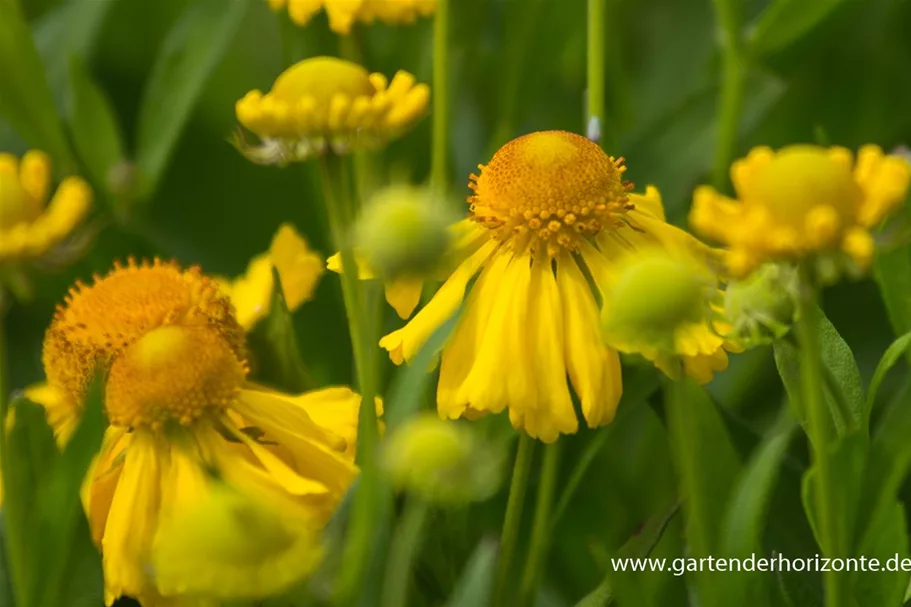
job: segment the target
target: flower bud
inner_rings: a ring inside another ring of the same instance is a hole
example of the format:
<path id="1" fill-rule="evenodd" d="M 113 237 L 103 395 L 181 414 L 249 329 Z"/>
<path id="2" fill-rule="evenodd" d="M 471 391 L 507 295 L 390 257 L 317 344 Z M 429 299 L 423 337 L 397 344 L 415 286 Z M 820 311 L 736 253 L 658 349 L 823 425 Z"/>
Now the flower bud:
<path id="1" fill-rule="evenodd" d="M 793 322 L 796 309 L 795 299 L 798 287 L 798 278 L 796 270 L 791 266 L 779 264 L 765 264 L 744 280 L 736 281 L 729 284 L 725 294 L 724 307 L 725 320 L 732 326 L 727 338 L 743 347 L 752 347 L 768 343 L 785 335 Z"/>
<path id="2" fill-rule="evenodd" d="M 383 460 L 384 468 L 396 487 L 406 490 L 430 501 L 448 503 L 481 501 L 491 496 L 500 484 L 502 468 L 502 454 L 477 439 L 466 426 L 455 422 L 443 420 L 433 414 L 424 414 L 411 420 L 394 432 L 386 441 Z"/>
<path id="3" fill-rule="evenodd" d="M 427 190 L 401 185 L 389 187 L 377 193 L 363 211 L 356 224 L 355 233 L 356 247 L 365 257 L 370 267 L 385 277 L 394 279 L 403 276 L 422 276 L 431 272 L 439 266 L 449 246 L 451 237 L 448 227 L 452 221 L 451 214 Z"/>

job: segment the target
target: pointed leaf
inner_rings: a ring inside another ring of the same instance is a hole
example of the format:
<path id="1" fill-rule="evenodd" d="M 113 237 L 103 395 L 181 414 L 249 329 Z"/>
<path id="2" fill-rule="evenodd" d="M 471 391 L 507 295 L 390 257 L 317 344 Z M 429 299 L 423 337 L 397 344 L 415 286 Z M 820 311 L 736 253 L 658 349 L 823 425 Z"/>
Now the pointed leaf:
<path id="1" fill-rule="evenodd" d="M 69 84 L 66 107 L 66 115 L 73 142 L 81 160 L 85 165 L 96 187 L 107 188 L 109 170 L 124 159 L 121 133 L 113 109 L 107 96 L 93 80 L 81 58 L 75 55 L 70 59 Z"/>
<path id="2" fill-rule="evenodd" d="M 493 587 L 493 578 L 497 553 L 497 542 L 490 540 L 482 540 L 475 549 L 460 579 L 457 583 L 447 607 L 472 607 L 490 604 Z"/>
<path id="3" fill-rule="evenodd" d="M 831 413 L 831 424 L 840 437 L 848 434 L 852 427 L 862 428 L 865 433 L 867 422 L 865 407 L 863 385 L 858 367 L 851 350 L 822 311 L 817 308 L 818 322 L 816 331 L 820 341 L 820 348 L 826 381 L 825 397 Z M 773 346 L 776 364 L 790 401 L 797 412 L 802 424 L 807 425 L 801 404 L 800 354 L 795 344 L 787 339 L 778 339 Z"/>
<path id="4" fill-rule="evenodd" d="M 3 93 L 0 97 L 0 113 L 29 145 L 46 151 L 64 172 L 70 172 L 75 166 L 45 74 L 45 69 L 37 52 L 32 37 L 17 0 L 0 0 L 0 73 L 3 79 Z"/>
<path id="5" fill-rule="evenodd" d="M 878 571 L 866 571 L 853 573 L 853 591 L 858 605 L 901 605 L 911 577 L 911 573 L 900 571 L 887 571 L 888 560 L 898 555 L 899 561 L 910 556 L 908 535 L 904 506 L 896 501 L 892 507 L 881 511 L 880 519 L 871 523 L 869 533 L 862 544 L 858 545 L 852 556 L 862 555 L 870 559 L 874 558 L 879 559 L 882 568 Z"/>
<path id="6" fill-rule="evenodd" d="M 878 364 L 870 383 L 867 395 L 866 404 L 866 415 L 868 419 L 871 411 L 872 411 L 879 388 L 886 375 L 900 358 L 911 349 L 911 331 L 895 340 L 887 349 Z"/>
<path id="7" fill-rule="evenodd" d="M 724 521 L 721 553 L 728 557 L 747 558 L 752 554 L 763 554 L 762 538 L 767 512 L 779 475 L 780 469 L 796 427 L 796 422 L 789 411 L 785 410 L 779 421 L 757 450 L 739 477 L 728 506 Z M 755 606 L 770 605 L 770 589 L 767 585 L 768 577 L 765 572 L 730 572 L 724 579 L 725 599 L 729 604 L 741 604 Z"/>
<path id="8" fill-rule="evenodd" d="M 137 139 L 137 162 L 143 181 L 143 193 L 150 197 L 154 192 L 181 133 L 209 76 L 225 52 L 247 9 L 248 0 L 198 0 L 189 4 L 163 43 L 146 86 L 139 113 Z"/>
<path id="9" fill-rule="evenodd" d="M 774 0 L 760 15 L 748 40 L 748 50 L 758 56 L 779 50 L 801 38 L 832 13 L 845 0 Z"/>

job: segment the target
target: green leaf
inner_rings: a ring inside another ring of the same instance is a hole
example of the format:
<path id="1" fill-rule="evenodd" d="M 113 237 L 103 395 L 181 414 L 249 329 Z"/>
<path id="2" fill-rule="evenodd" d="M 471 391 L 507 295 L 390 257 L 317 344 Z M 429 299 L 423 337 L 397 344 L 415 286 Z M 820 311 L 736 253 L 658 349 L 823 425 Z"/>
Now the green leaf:
<path id="1" fill-rule="evenodd" d="M 869 419 L 879 388 L 886 375 L 900 358 L 911 349 L 911 331 L 897 339 L 889 346 L 878 364 L 870 383 L 865 406 L 867 419 Z"/>
<path id="2" fill-rule="evenodd" d="M 837 481 L 834 485 L 837 494 L 826 498 L 837 500 L 834 508 L 837 518 L 832 527 L 837 536 L 831 535 L 823 538 L 818 522 L 818 505 L 820 501 L 817 497 L 818 480 L 818 466 L 814 465 L 804 474 L 802 486 L 802 498 L 804 509 L 818 543 L 824 554 L 842 554 L 845 548 L 849 547 L 858 523 L 858 514 L 861 510 L 860 504 L 865 478 L 864 472 L 868 462 L 868 439 L 859 432 L 840 438 L 826 455 L 830 460 L 829 464 L 835 475 Z"/>
<path id="3" fill-rule="evenodd" d="M 109 171 L 124 159 L 122 136 L 112 107 L 108 98 L 93 80 L 80 56 L 75 55 L 70 58 L 69 85 L 66 106 L 66 115 L 73 142 L 81 160 L 85 165 L 96 187 L 107 188 Z"/>
<path id="4" fill-rule="evenodd" d="M 866 432 L 868 421 L 862 380 L 852 351 L 822 311 L 817 308 L 818 322 L 816 332 L 820 340 L 820 348 L 826 381 L 825 397 L 831 414 L 831 424 L 839 436 L 844 436 L 853 428 L 862 428 Z M 796 346 L 788 339 L 779 339 L 773 345 L 775 361 L 790 401 L 797 412 L 802 425 L 807 425 L 801 402 L 800 354 Z"/>
<path id="5" fill-rule="evenodd" d="M 286 302 L 279 272 L 272 266 L 273 286 L 269 311 L 266 317 L 260 320 L 248 336 L 248 343 L 253 354 L 256 374 L 259 380 L 290 392 L 302 392 L 317 388 L 315 380 L 310 376 L 299 349 L 291 314 Z"/>
<path id="6" fill-rule="evenodd" d="M 758 448 L 738 479 L 730 500 L 724 520 L 721 553 L 727 557 L 748 558 L 752 554 L 763 554 L 762 539 L 766 516 L 779 475 L 781 466 L 797 425 L 789 410 L 785 409 L 777 424 Z M 724 598 L 727 603 L 733 605 L 741 604 L 755 606 L 770 605 L 770 599 L 767 572 L 730 572 L 724 579 Z"/>
<path id="7" fill-rule="evenodd" d="M 877 252 L 874 267 L 874 275 L 881 295 L 886 307 L 891 324 L 896 334 L 903 335 L 911 331 L 911 246 L 903 246 L 890 249 L 884 248 Z M 905 219 L 906 223 L 911 214 L 906 211 Z"/>
<path id="8" fill-rule="evenodd" d="M 879 519 L 872 522 L 869 533 L 862 544 L 858 545 L 852 556 L 862 555 L 868 558 L 878 558 L 883 568 L 897 553 L 900 559 L 908 558 L 910 553 L 904 506 L 898 502 L 894 502 L 891 508 L 882 510 Z M 879 571 L 866 571 L 853 574 L 853 592 L 858 605 L 902 605 L 904 595 L 909 582 L 909 573 L 900 571 L 887 571 L 883 569 Z"/>
<path id="9" fill-rule="evenodd" d="M 70 172 L 75 166 L 46 77 L 44 67 L 38 54 L 29 28 L 19 7 L 18 0 L 0 0 L 0 73 L 3 79 L 3 93 L 0 97 L 0 113 L 29 145 L 46 151 L 64 172 Z"/>
<path id="10" fill-rule="evenodd" d="M 209 76 L 225 52 L 247 9 L 248 0 L 198 0 L 190 4 L 169 33 L 162 45 L 147 83 L 139 111 L 137 141 L 137 162 L 143 182 L 142 191 L 147 198 L 153 195 L 181 133 Z"/>
<path id="11" fill-rule="evenodd" d="M 690 379 L 668 385 L 668 398 L 665 410 L 678 472 L 686 517 L 687 540 L 693 557 L 700 558 L 721 554 L 721 529 L 719 522 L 723 520 L 727 506 L 727 498 L 731 493 L 740 467 L 738 455 L 726 430 L 725 424 L 715 405 L 702 388 Z M 721 605 L 717 581 L 710 572 L 704 571 L 694 575 L 700 598 L 700 604 L 710 607 Z"/>
<path id="12" fill-rule="evenodd" d="M 844 0 L 774 0 L 759 16 L 748 38 L 747 48 L 749 52 L 757 57 L 781 49 L 798 40 L 822 21 L 841 4 Z"/>
<path id="13" fill-rule="evenodd" d="M 497 544 L 490 540 L 482 540 L 475 549 L 467 564 L 463 573 L 456 585 L 452 596 L 448 603 L 448 607 L 471 607 L 490 604 L 497 552 Z"/>
<path id="14" fill-rule="evenodd" d="M 59 7 L 49 11 L 33 25 L 35 45 L 45 67 L 48 83 L 59 109 L 63 111 L 69 87 L 70 73 L 70 57 L 75 56 L 87 59 L 91 57 L 94 44 L 98 37 L 107 16 L 118 0 L 67 0 Z"/>

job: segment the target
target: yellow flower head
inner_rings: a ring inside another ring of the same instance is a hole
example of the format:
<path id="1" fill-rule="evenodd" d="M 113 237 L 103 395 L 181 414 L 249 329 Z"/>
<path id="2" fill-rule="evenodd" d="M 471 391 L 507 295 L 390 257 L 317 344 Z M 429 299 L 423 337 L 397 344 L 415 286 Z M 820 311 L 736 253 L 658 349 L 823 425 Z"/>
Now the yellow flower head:
<path id="1" fill-rule="evenodd" d="M 253 258 L 248 265 L 246 273 L 232 280 L 222 278 L 218 280 L 223 292 L 228 295 L 234 307 L 237 320 L 248 331 L 268 313 L 273 287 L 273 266 L 278 272 L 288 309 L 293 312 L 305 302 L 311 299 L 324 269 L 323 258 L 309 248 L 307 241 L 289 224 L 282 224 L 274 236 L 269 251 Z"/>
<path id="2" fill-rule="evenodd" d="M 655 247 L 637 251 L 621 260 L 601 286 L 604 297 L 602 312 L 605 339 L 609 345 L 623 352 L 639 354 L 653 362 L 670 377 L 679 378 L 683 371 L 704 383 L 710 381 L 714 372 L 725 369 L 728 363 L 723 340 L 713 329 L 711 323 L 713 315 L 712 307 L 721 297 L 715 275 L 706 264 L 695 257 L 690 251 Z"/>
<path id="3" fill-rule="evenodd" d="M 338 34 L 348 35 L 355 21 L 370 24 L 376 19 L 391 25 L 414 22 L 419 16 L 431 16 L 436 9 L 436 0 L 267 0 L 272 9 L 278 11 L 286 8 L 292 21 L 299 26 L 305 26 L 323 7 L 328 15 L 330 27 Z"/>
<path id="4" fill-rule="evenodd" d="M 598 284 L 606 284 L 616 262 L 631 253 L 661 245 L 701 250 L 706 248 L 684 232 L 666 223 L 658 191 L 649 187 L 644 195 L 630 194 L 631 185 L 622 179 L 622 162 L 606 155 L 596 144 L 580 136 L 558 130 L 525 135 L 503 146 L 478 176 L 471 176 L 470 217 L 459 224 L 453 250 L 461 261 L 427 305 L 405 326 L 379 341 L 396 364 L 412 359 L 434 331 L 461 308 L 459 322 L 442 351 L 437 398 L 439 414 L 452 419 L 508 410 L 513 426 L 547 442 L 579 428 L 569 388 L 578 396 L 585 421 L 592 428 L 611 422 L 622 391 L 618 353 L 601 340 Z"/>
<path id="5" fill-rule="evenodd" d="M 121 595 L 137 596 L 146 607 L 158 605 L 162 596 L 182 593 L 180 586 L 162 585 L 150 573 L 151 550 L 162 529 L 211 492 L 210 471 L 241 491 L 253 493 L 270 502 L 286 504 L 299 516 L 325 521 L 355 477 L 352 425 L 356 423 L 359 398 L 347 389 L 335 388 L 294 397 L 253 388 L 246 381 L 244 331 L 216 282 L 195 269 L 183 270 L 173 263 L 132 264 L 95 279 L 94 285 L 74 288 L 47 331 L 43 355 L 48 387 L 28 394 L 49 408 L 49 418 L 61 435 L 70 431 L 81 410 L 87 385 L 98 369 L 105 378 L 105 409 L 110 423 L 102 450 L 85 480 L 83 498 L 94 537 L 101 548 L 109 602 Z M 242 596 L 247 591 L 233 587 Z"/>
<path id="6" fill-rule="evenodd" d="M 730 247 L 727 266 L 733 275 L 741 277 L 768 260 L 794 260 L 821 253 L 845 253 L 861 271 L 869 266 L 875 249 L 870 230 L 905 200 L 911 178 L 911 165 L 902 158 L 884 155 L 876 145 L 862 147 L 853 163 L 851 153 L 843 148 L 796 145 L 784 148 L 776 152 L 766 147 L 754 148 L 747 157 L 732 164 L 731 174 L 739 201 L 728 199 L 706 185 L 696 190 L 690 220 L 695 230 Z"/>
<path id="7" fill-rule="evenodd" d="M 449 502 L 479 501 L 490 497 L 499 486 L 502 458 L 477 440 L 466 428 L 456 423 L 444 420 L 433 414 L 423 414 L 407 422 L 390 435 L 384 444 L 383 457 L 384 468 L 398 488 L 405 489 L 430 501 Z"/>
<path id="8" fill-rule="evenodd" d="M 65 178 L 60 184 L 51 200 L 47 203 L 51 182 L 51 163 L 47 155 L 39 151 L 30 151 L 19 161 L 10 154 L 0 153 L 0 264 L 39 257 L 43 255 L 72 233 L 88 212 L 92 198 L 91 189 L 83 179 L 73 176 Z"/>
<path id="9" fill-rule="evenodd" d="M 389 83 L 383 74 L 370 74 L 359 65 L 333 57 L 317 57 L 304 60 L 289 68 L 278 77 L 269 92 L 251 91 L 235 104 L 238 122 L 261 138 L 261 145 L 253 148 L 241 139 L 235 143 L 250 161 L 265 164 L 283 164 L 304 160 L 329 150 L 342 155 L 352 150 L 378 148 L 397 137 L 425 114 L 431 90 L 424 84 L 416 84 L 414 76 L 400 70 Z"/>
<path id="10" fill-rule="evenodd" d="M 285 511 L 270 502 L 220 483 L 214 485 L 207 496 L 163 524 L 153 547 L 152 571 L 157 584 L 164 594 L 226 599 L 257 599 L 280 593 L 311 573 L 320 560 L 323 550 L 318 537 L 318 525 L 290 509 Z"/>

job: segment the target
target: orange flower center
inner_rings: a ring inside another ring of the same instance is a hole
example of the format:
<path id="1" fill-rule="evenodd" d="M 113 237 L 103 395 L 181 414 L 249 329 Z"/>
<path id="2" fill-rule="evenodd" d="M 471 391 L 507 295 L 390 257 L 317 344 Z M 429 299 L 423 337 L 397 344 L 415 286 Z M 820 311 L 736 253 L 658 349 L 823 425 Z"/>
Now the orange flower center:
<path id="1" fill-rule="evenodd" d="M 96 372 L 112 372 L 118 357 L 130 350 L 128 369 L 136 368 L 137 360 L 151 361 L 156 345 L 171 343 L 176 348 L 218 338 L 220 348 L 232 353 L 236 365 L 243 365 L 245 333 L 234 317 L 230 302 L 219 290 L 217 284 L 194 269 L 183 271 L 175 264 L 159 263 L 137 265 L 131 261 L 127 268 L 119 265 L 105 277 L 96 277 L 92 286 L 78 284 L 59 308 L 45 336 L 43 360 L 49 384 L 61 390 L 76 403 L 81 403 L 88 386 Z M 157 329 L 172 326 L 188 329 L 204 328 L 212 338 L 186 337 L 182 340 L 153 339 L 147 343 L 143 340 Z M 108 395 L 109 416 L 117 407 Z M 160 380 L 167 384 L 168 378 L 162 374 Z M 206 353 L 199 351 L 195 355 L 203 358 Z M 189 360 L 193 355 L 180 355 Z"/>
<path id="2" fill-rule="evenodd" d="M 153 329 L 125 350 L 112 364 L 106 385 L 105 404 L 110 422 L 114 425 L 129 427 L 149 425 L 156 429 L 169 419 L 187 425 L 208 411 L 225 409 L 236 398 L 246 374 L 246 368 L 217 330 L 206 326 L 188 326 L 170 325 Z"/>
<path id="3" fill-rule="evenodd" d="M 488 165 L 480 166 L 481 176 L 471 175 L 469 186 L 476 194 L 470 198 L 472 218 L 496 232 L 496 237 L 504 240 L 513 236 L 535 236 L 538 243 L 545 243 L 549 254 L 554 254 L 561 248 L 577 249 L 580 237 L 591 236 L 606 228 L 624 225 L 623 215 L 630 207 L 626 194 L 633 186 L 621 178 L 625 170 L 622 159 L 615 159 L 605 154 L 598 145 L 582 136 L 562 131 L 545 131 L 522 136 L 506 144 L 493 157 Z"/>

